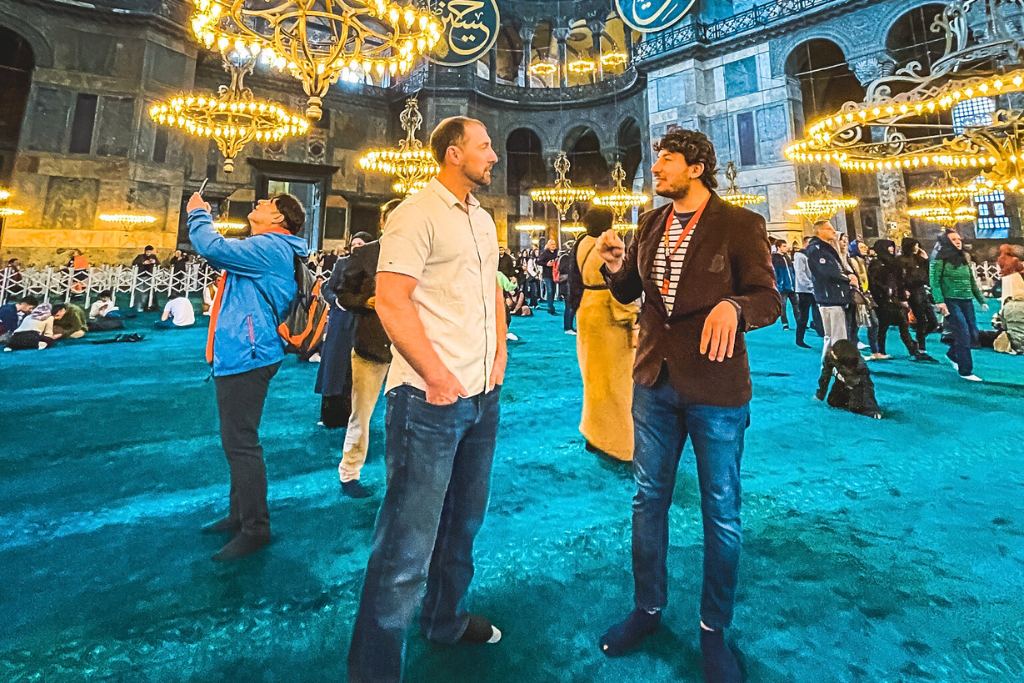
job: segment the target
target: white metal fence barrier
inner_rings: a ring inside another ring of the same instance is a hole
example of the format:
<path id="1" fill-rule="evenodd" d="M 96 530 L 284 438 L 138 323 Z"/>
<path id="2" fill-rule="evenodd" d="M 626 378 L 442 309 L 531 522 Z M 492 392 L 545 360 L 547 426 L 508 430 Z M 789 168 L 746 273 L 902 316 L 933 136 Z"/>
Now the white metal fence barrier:
<path id="1" fill-rule="evenodd" d="M 72 297 L 84 296 L 86 307 L 103 291 L 129 295 L 129 307 L 141 303 L 147 307 L 152 306 L 158 294 L 168 295 L 172 292 L 180 292 L 186 295 L 199 291 L 217 280 L 218 272 L 203 261 L 188 264 L 183 268 L 171 268 L 157 267 L 151 272 L 140 271 L 136 266 L 95 266 L 84 270 L 61 267 L 30 268 L 18 273 L 5 269 L 0 272 L 0 305 L 30 295 L 44 302 L 69 302 Z"/>

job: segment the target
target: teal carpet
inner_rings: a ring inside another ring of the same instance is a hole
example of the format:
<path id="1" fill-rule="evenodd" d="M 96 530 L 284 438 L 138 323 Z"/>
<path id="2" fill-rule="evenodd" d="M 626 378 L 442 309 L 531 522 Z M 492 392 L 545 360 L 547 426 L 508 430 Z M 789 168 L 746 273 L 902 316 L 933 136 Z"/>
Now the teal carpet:
<path id="1" fill-rule="evenodd" d="M 143 343 L 96 346 L 83 339 L 51 350 L 0 354 L 0 681 L 71 681 L 289 683 L 344 680 L 347 649 L 382 485 L 382 401 L 372 427 L 371 456 L 362 478 L 375 495 L 359 502 L 340 497 L 336 470 L 343 434 L 316 427 L 319 400 L 312 392 L 316 368 L 289 358 L 271 387 L 262 433 L 268 463 L 274 543 L 258 556 L 227 567 L 209 561 L 222 539 L 198 534 L 199 527 L 226 512 L 228 473 L 218 438 L 213 386 L 201 357 L 205 329 L 148 333 Z M 1024 453 L 1021 448 L 1024 359 L 976 351 L 981 386 L 960 381 L 949 366 L 911 364 L 894 331 L 889 341 L 894 360 L 872 365 L 885 418 L 879 422 L 830 409 L 813 401 L 819 353 L 794 347 L 792 334 L 777 326 L 751 334 L 755 396 L 743 465 L 745 546 L 733 639 L 752 681 L 764 683 L 823 681 L 1024 681 Z M 702 552 L 699 501 L 692 456 L 684 456 L 671 515 L 670 604 L 663 627 L 642 653 L 609 661 L 595 647 L 600 632 L 631 608 L 630 529 L 631 475 L 586 453 L 577 431 L 581 390 L 573 339 L 561 333 L 561 317 L 540 316 L 512 324 L 522 341 L 512 344 L 489 514 L 479 537 L 471 607 L 492 617 L 506 635 L 497 647 L 437 648 L 410 631 L 406 682 L 440 683 L 701 681 L 697 637 Z M 939 357 L 944 349 L 934 336 L 930 350 Z M 141 331 L 155 316 L 132 322 Z"/>

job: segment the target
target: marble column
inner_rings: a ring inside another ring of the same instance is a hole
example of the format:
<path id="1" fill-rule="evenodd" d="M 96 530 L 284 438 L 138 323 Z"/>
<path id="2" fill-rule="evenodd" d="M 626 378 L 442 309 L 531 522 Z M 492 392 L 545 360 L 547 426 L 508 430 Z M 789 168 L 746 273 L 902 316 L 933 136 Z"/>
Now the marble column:
<path id="1" fill-rule="evenodd" d="M 522 75 L 522 84 L 524 88 L 530 88 L 530 69 L 532 58 L 532 42 L 535 32 L 535 27 L 524 27 L 520 29 L 520 35 L 523 45 L 522 47 L 523 55 L 520 66 L 520 71 Z"/>
<path id="2" fill-rule="evenodd" d="M 496 41 L 489 51 L 488 59 L 489 69 L 489 80 L 492 85 L 496 83 L 497 75 L 497 57 L 498 49 Z"/>
<path id="3" fill-rule="evenodd" d="M 880 234 L 890 239 L 911 234 L 911 225 L 908 213 L 908 195 L 903 170 L 882 170 L 876 172 L 879 202 L 882 215 L 882 223 L 879 227 Z M 859 81 L 867 88 L 878 78 L 892 74 L 895 66 L 895 61 L 885 51 L 849 60 L 850 67 Z M 873 138 L 877 141 L 881 141 L 882 129 L 873 129 Z"/>
<path id="4" fill-rule="evenodd" d="M 568 87 L 568 65 L 567 40 L 570 33 L 571 29 L 563 27 L 553 29 L 553 34 L 557 42 L 558 66 L 558 86 L 563 88 Z"/>

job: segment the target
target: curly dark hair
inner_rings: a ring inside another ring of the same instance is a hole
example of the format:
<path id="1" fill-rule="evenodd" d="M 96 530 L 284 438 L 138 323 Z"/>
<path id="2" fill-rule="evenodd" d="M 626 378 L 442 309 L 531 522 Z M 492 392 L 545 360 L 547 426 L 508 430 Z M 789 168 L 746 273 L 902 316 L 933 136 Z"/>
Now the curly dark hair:
<path id="1" fill-rule="evenodd" d="M 717 173 L 717 159 L 714 146 L 705 134 L 694 130 L 677 129 L 666 133 L 654 146 L 655 155 L 663 150 L 670 153 L 682 154 L 689 165 L 704 164 L 704 169 L 699 178 L 704 185 L 710 190 L 718 188 Z"/>

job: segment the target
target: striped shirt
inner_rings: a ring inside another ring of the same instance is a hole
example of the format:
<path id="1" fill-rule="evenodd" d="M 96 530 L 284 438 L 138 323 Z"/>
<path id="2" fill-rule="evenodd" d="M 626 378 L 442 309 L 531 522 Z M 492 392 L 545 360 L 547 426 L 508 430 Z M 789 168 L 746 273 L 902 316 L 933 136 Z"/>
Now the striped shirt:
<path id="1" fill-rule="evenodd" d="M 690 242 L 696 229 L 692 230 L 670 260 L 669 255 L 682 233 L 686 225 L 693 216 L 693 212 L 685 213 L 676 212 L 674 216 L 673 222 L 668 231 L 668 249 L 663 235 L 661 240 L 654 261 L 650 275 L 650 279 L 660 291 L 662 288 L 667 268 L 670 285 L 668 294 L 662 294 L 666 309 L 670 315 L 673 311 L 676 293 L 685 256 Z"/>

